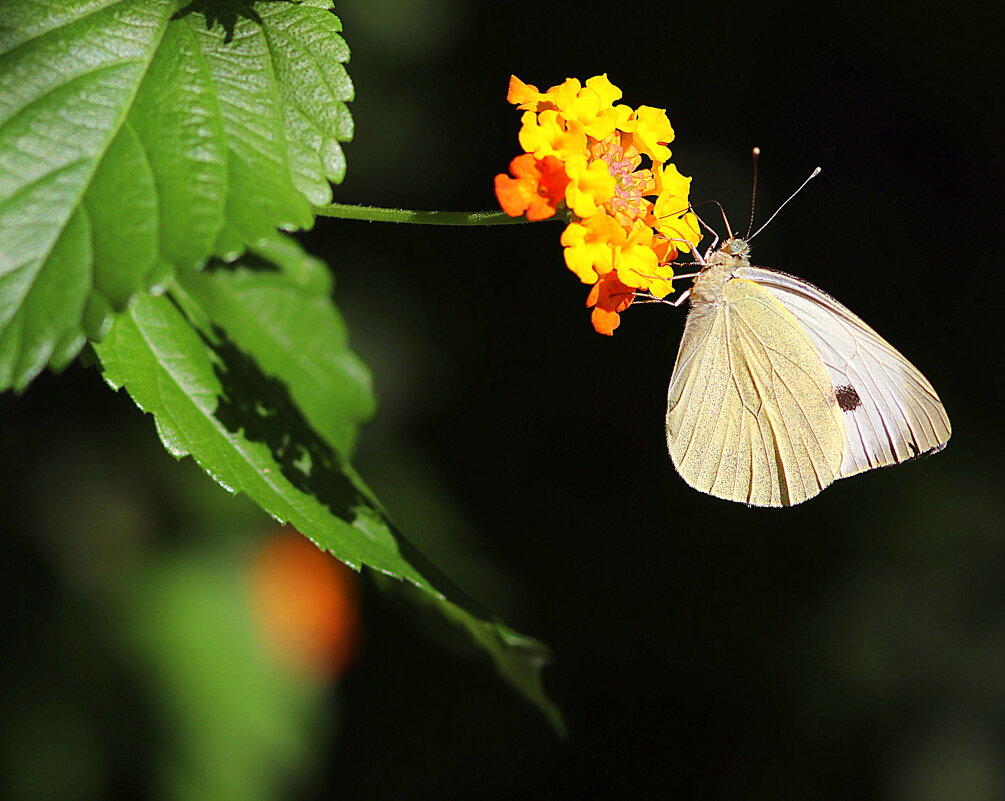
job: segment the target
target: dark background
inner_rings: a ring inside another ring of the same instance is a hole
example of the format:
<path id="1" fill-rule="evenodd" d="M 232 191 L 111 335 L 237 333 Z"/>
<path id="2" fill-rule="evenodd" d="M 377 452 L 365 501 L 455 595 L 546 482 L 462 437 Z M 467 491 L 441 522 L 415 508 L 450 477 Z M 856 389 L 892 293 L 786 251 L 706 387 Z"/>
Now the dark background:
<path id="1" fill-rule="evenodd" d="M 791 3 L 481 4 L 451 0 L 374 0 L 337 4 L 352 52 L 356 137 L 337 201 L 418 209 L 493 209 L 492 179 L 517 153 L 518 114 L 504 101 L 510 73 L 541 87 L 606 72 L 630 104 L 666 107 L 677 134 L 673 160 L 692 181 L 692 201 L 719 200 L 740 229 L 749 210 L 751 146 L 761 146 L 758 219 L 763 221 L 817 164 L 824 172 L 755 240 L 753 262 L 803 276 L 849 305 L 912 360 L 940 392 L 955 429 L 947 450 L 935 457 L 839 482 L 806 505 L 784 510 L 749 509 L 694 492 L 677 476 L 666 454 L 663 427 L 666 391 L 685 312 L 657 306 L 630 309 L 611 339 L 593 333 L 583 304 L 587 290 L 563 265 L 557 223 L 475 229 L 424 228 L 321 219 L 302 241 L 331 264 L 354 346 L 373 369 L 381 412 L 360 440 L 357 463 L 397 521 L 469 591 L 555 650 L 546 683 L 567 716 L 571 736 L 564 743 L 474 654 L 371 587 L 364 595 L 365 652 L 350 674 L 326 695 L 332 719 L 296 787 L 304 798 L 597 798 L 989 800 L 1005 797 L 1005 539 L 1000 456 L 1003 179 L 1000 48 L 990 40 L 996 22 L 969 9 L 885 0 L 829 6 Z M 97 645 L 108 619 L 58 564 L 81 526 L 117 542 L 193 543 L 201 531 L 262 527 L 255 514 L 161 451 L 151 423 L 89 369 L 74 367 L 60 377 L 42 376 L 21 398 L 0 397 L 0 474 L 7 488 L 11 539 L 0 582 L 7 643 L 5 761 L 33 751 L 10 733 L 48 710 L 76 709 L 77 741 L 91 744 L 74 797 L 129 797 L 147 787 L 158 716 L 142 685 Z"/>

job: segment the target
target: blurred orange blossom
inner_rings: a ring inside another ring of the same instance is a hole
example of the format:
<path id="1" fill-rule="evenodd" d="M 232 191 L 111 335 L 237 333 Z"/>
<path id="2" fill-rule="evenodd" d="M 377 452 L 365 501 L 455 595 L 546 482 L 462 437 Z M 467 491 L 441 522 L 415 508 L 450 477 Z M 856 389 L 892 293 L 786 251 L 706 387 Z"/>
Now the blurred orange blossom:
<path id="1" fill-rule="evenodd" d="M 361 640 L 361 630 L 357 576 L 331 555 L 290 529 L 280 529 L 264 541 L 254 558 L 249 572 L 254 616 L 261 639 L 268 653 L 288 669 L 307 679 L 324 682 L 341 676 L 357 654 Z"/>

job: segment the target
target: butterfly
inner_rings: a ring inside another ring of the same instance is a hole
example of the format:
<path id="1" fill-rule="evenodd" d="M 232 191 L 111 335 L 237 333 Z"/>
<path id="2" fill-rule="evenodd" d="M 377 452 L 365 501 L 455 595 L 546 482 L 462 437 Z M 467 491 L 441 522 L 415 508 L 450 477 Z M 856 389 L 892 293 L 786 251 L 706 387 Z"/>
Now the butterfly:
<path id="1" fill-rule="evenodd" d="M 690 486 L 714 496 L 755 506 L 791 506 L 810 499 L 838 479 L 942 450 L 951 436 L 950 422 L 942 403 L 929 381 L 900 353 L 849 309 L 807 281 L 775 270 L 750 265 L 748 242 L 732 235 L 716 251 L 708 253 L 690 291 L 690 307 L 668 391 L 666 430 L 669 451 L 676 469 Z"/>

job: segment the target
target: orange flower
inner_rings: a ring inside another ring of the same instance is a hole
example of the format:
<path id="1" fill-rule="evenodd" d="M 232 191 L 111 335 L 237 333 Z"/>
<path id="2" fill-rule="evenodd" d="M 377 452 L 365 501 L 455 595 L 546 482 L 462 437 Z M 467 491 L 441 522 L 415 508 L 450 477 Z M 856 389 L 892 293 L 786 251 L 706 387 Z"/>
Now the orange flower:
<path id="1" fill-rule="evenodd" d="M 523 111 L 519 141 L 526 153 L 511 162 L 512 177 L 496 176 L 496 194 L 504 211 L 514 217 L 526 212 L 528 220 L 555 216 L 564 200 L 564 218 L 570 221 L 561 237 L 566 265 L 585 283 L 593 285 L 587 302 L 596 331 L 610 335 L 619 324 L 619 313 L 628 307 L 638 291 L 661 298 L 673 291 L 673 262 L 681 251 L 689 251 L 702 237 L 688 200 L 690 178 L 682 176 L 674 165 L 667 163 L 674 134 L 665 110 L 647 106 L 614 105 L 623 95 L 603 74 L 582 82 L 572 77 L 544 92 L 512 75 L 506 99 Z"/>
<path id="2" fill-rule="evenodd" d="M 533 221 L 547 219 L 555 214 L 558 206 L 563 200 L 569 180 L 561 161 L 550 155 L 539 161 L 530 154 L 524 154 L 513 159 L 509 165 L 512 178 L 504 174 L 497 175 L 495 179 L 495 191 L 501 207 L 508 216 L 517 217 L 526 212 L 527 219 Z"/>
<path id="3" fill-rule="evenodd" d="M 609 273 L 598 281 L 591 290 L 586 301 L 586 307 L 593 307 L 591 314 L 591 321 L 595 329 L 599 333 L 610 336 L 620 324 L 620 317 L 619 313 L 627 309 L 634 299 L 634 290 L 622 283 L 614 273 Z"/>
<path id="4" fill-rule="evenodd" d="M 543 97 L 536 87 L 532 85 L 526 84 L 514 75 L 511 75 L 507 97 L 507 101 L 523 110 L 537 110 L 537 104 Z"/>

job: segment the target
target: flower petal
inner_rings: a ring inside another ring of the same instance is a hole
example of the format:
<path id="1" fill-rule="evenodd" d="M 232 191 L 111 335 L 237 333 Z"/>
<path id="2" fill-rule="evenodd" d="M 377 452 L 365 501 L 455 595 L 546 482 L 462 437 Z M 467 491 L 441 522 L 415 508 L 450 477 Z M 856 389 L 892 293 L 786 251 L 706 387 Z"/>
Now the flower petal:
<path id="1" fill-rule="evenodd" d="M 527 219 L 533 221 L 546 219 L 554 215 L 565 194 L 566 186 L 569 182 L 561 161 L 549 156 L 542 160 L 535 159 L 532 154 L 524 154 L 513 159 L 510 165 L 511 178 L 501 173 L 495 177 L 495 192 L 501 207 L 506 214 L 512 217 L 520 216 L 526 212 Z"/>
<path id="2" fill-rule="evenodd" d="M 671 151 L 664 145 L 674 140 L 674 132 L 667 117 L 665 110 L 641 105 L 636 111 L 637 124 L 633 132 L 636 145 L 640 151 L 650 156 L 654 162 L 664 162 L 671 157 Z"/>
<path id="3" fill-rule="evenodd" d="M 543 96 L 538 90 L 537 87 L 523 82 L 514 75 L 511 75 L 507 96 L 507 101 L 524 109 L 530 108 L 537 104 Z"/>
<path id="4" fill-rule="evenodd" d="M 573 154 L 565 159 L 565 170 L 570 180 L 565 192 L 566 205 L 580 218 L 588 218 L 598 213 L 599 205 L 611 199 L 615 195 L 616 181 L 609 171 L 606 162 L 598 160 L 588 162 L 585 154 Z"/>

